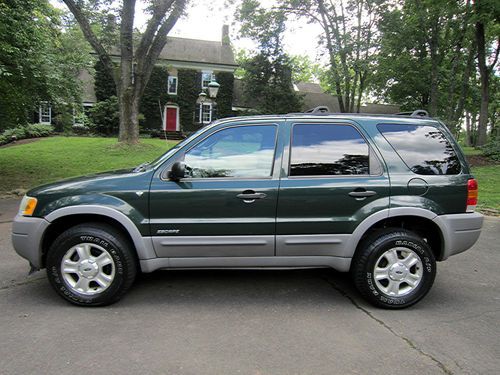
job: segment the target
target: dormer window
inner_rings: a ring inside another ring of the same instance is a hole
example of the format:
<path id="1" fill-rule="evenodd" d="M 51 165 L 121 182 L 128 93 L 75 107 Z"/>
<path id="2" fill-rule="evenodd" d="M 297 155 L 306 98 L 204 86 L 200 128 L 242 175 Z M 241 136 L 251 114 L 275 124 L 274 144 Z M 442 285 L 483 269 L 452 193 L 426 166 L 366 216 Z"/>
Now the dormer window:
<path id="1" fill-rule="evenodd" d="M 207 89 L 210 82 L 215 80 L 215 74 L 211 71 L 203 71 L 202 74 L 202 89 Z"/>
<path id="2" fill-rule="evenodd" d="M 168 79 L 168 94 L 171 95 L 177 95 L 177 92 L 178 80 L 177 76 L 169 76 Z"/>

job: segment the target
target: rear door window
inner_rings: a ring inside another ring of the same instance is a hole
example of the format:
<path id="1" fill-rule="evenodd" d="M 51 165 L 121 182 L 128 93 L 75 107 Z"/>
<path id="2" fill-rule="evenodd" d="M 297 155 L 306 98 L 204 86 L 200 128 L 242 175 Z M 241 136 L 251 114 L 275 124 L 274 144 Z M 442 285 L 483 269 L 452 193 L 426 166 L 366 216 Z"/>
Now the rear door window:
<path id="1" fill-rule="evenodd" d="M 369 146 L 361 135 L 353 126 L 338 124 L 295 124 L 293 127 L 290 168 L 290 176 L 318 176 L 341 175 L 368 175 L 370 171 L 370 153 Z"/>
<path id="2" fill-rule="evenodd" d="M 452 175 L 459 174 L 461 170 L 460 162 L 450 142 L 440 130 L 433 126 L 423 125 L 397 124 L 378 124 L 378 129 L 405 163 L 414 173 L 422 175 Z"/>

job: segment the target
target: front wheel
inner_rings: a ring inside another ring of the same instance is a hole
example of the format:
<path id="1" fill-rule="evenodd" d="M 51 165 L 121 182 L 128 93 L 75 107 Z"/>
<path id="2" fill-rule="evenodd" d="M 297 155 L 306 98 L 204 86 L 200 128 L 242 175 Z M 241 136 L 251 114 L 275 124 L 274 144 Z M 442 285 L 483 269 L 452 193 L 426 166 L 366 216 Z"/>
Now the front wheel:
<path id="1" fill-rule="evenodd" d="M 122 234 L 109 225 L 98 223 L 90 223 L 75 226 L 62 233 L 54 242 L 50 248 L 47 258 L 47 273 L 50 283 L 61 296 L 73 304 L 87 306 L 102 306 L 111 304 L 119 300 L 131 286 L 135 278 L 137 270 L 136 263 L 130 244 Z"/>
<path id="2" fill-rule="evenodd" d="M 386 308 L 395 309 L 408 307 L 418 302 L 428 293 L 434 282 L 436 271 L 436 264 L 434 255 L 428 244 L 418 235 L 409 231 L 395 228 L 374 233 L 363 242 L 353 260 L 352 271 L 354 282 L 358 290 L 368 301 L 377 306 Z"/>

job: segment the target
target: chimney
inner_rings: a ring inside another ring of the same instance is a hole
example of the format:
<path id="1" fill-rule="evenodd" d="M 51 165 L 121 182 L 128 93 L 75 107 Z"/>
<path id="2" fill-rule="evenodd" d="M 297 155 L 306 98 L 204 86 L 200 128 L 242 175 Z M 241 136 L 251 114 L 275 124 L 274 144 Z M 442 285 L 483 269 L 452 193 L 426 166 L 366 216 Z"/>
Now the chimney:
<path id="1" fill-rule="evenodd" d="M 222 30 L 221 41 L 223 45 L 228 45 L 230 44 L 229 31 L 229 25 L 223 25 Z"/>

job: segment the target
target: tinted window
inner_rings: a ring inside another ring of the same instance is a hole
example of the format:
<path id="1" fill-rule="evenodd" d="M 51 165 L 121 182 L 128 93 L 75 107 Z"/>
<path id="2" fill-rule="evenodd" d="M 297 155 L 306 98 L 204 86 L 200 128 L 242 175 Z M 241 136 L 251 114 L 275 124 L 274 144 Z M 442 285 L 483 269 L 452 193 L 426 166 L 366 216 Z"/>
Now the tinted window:
<path id="1" fill-rule="evenodd" d="M 346 125 L 320 124 L 314 125 L 297 124 L 293 128 L 290 175 L 295 176 L 318 175 L 360 175 L 369 174 L 369 148 L 364 139 L 354 127 Z"/>
<path id="2" fill-rule="evenodd" d="M 452 146 L 443 133 L 435 127 L 431 126 L 402 125 L 396 124 L 379 124 L 378 129 L 392 146 L 409 168 L 415 173 L 425 175 L 446 175 L 459 174 L 461 169 L 460 163 Z"/>
<path id="3" fill-rule="evenodd" d="M 276 126 L 272 125 L 262 126 L 241 126 L 222 130 L 211 135 L 187 152 L 184 160 L 190 177 L 197 178 L 230 177 L 255 178 L 269 177 L 272 172 L 276 134 Z"/>

